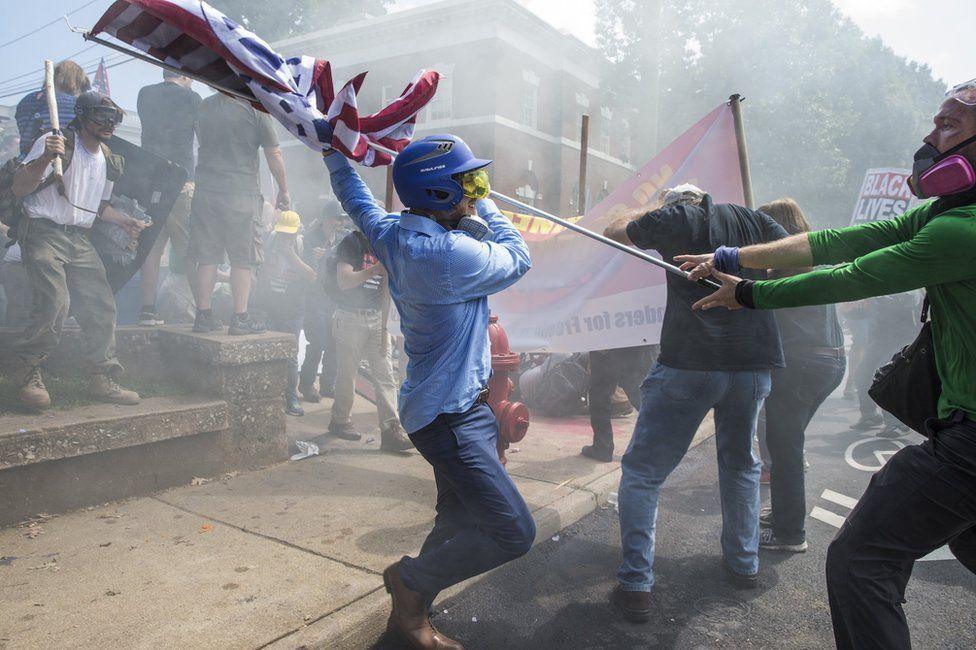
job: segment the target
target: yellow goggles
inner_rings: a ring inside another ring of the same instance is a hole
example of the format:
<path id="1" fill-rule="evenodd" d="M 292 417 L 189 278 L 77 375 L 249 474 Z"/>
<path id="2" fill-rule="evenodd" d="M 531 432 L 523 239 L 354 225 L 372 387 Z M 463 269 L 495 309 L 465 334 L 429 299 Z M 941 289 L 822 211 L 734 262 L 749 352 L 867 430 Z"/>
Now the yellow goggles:
<path id="1" fill-rule="evenodd" d="M 464 195 L 469 198 L 478 199 L 483 199 L 489 197 L 490 189 L 489 177 L 487 171 L 483 169 L 479 169 L 461 174 L 459 180 L 463 190 Z"/>

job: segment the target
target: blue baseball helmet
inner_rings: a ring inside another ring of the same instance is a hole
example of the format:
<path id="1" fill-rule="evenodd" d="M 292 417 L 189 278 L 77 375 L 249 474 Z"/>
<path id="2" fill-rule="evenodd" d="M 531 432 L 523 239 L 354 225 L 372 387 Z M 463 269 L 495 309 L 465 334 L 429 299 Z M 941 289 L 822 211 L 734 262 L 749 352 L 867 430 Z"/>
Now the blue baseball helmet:
<path id="1" fill-rule="evenodd" d="M 401 201 L 409 208 L 417 208 L 436 211 L 446 211 L 456 206 L 463 199 L 463 188 L 456 175 L 479 169 L 491 164 L 491 160 L 476 158 L 466 143 L 460 137 L 445 134 L 428 136 L 405 147 L 395 160 L 392 171 L 394 187 Z"/>

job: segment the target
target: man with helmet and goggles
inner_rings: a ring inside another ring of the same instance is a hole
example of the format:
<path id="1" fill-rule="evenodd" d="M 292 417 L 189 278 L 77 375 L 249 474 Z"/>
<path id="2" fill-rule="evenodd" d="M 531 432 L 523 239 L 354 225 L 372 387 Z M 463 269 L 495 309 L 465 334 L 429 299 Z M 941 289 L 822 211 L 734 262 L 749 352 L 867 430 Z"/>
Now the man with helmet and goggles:
<path id="1" fill-rule="evenodd" d="M 325 154 L 333 189 L 348 214 L 366 236 L 377 258 L 386 270 L 391 296 L 398 310 L 409 363 L 399 399 L 400 419 L 415 447 L 433 467 L 438 491 L 435 524 L 417 557 L 404 557 L 384 571 L 384 582 L 394 604 L 387 629 L 404 638 L 414 648 L 461 648 L 459 644 L 436 631 L 427 619 L 430 606 L 439 591 L 526 554 L 535 539 L 535 524 L 525 502 L 500 462 L 496 450 L 498 424 L 486 402 L 490 365 L 487 296 L 511 286 L 530 269 L 529 251 L 520 234 L 489 199 L 488 160 L 476 158 L 462 139 L 451 135 L 432 135 L 408 145 L 397 158 L 392 170 L 395 191 L 407 209 L 399 215 L 385 213 L 346 159 L 330 151 Z"/>
<path id="2" fill-rule="evenodd" d="M 915 156 L 911 187 L 918 198 L 934 198 L 896 218 L 840 229 L 806 233 L 771 243 L 737 249 L 718 249 L 715 254 L 680 256 L 693 280 L 711 274 L 722 282 L 722 289 L 696 303 L 695 308 L 772 309 L 850 301 L 925 288 L 931 305 L 931 331 L 936 370 L 942 385 L 937 417 L 926 421 L 928 439 L 923 444 L 904 447 L 877 473 L 828 550 L 826 576 L 835 637 L 838 648 L 910 648 L 909 629 L 902 605 L 914 562 L 946 544 L 965 566 L 976 573 L 976 263 L 976 79 L 950 89 L 934 118 L 934 127 Z M 740 268 L 796 268 L 818 265 L 834 265 L 778 280 L 750 282 L 731 275 Z"/>
<path id="3" fill-rule="evenodd" d="M 115 355 L 116 303 L 101 260 L 88 236 L 96 218 L 116 223 L 135 238 L 144 227 L 144 223 L 114 210 L 109 204 L 114 182 L 121 174 L 121 162 L 105 145 L 122 119 L 123 112 L 109 97 L 93 91 L 79 95 L 75 105 L 75 117 L 65 135 L 52 132 L 37 139 L 14 176 L 12 194 L 23 198 L 23 218 L 18 222 L 17 237 L 21 248 L 24 266 L 35 294 L 30 326 L 12 348 L 23 364 L 20 391 L 21 402 L 34 411 L 50 405 L 50 397 L 41 377 L 40 365 L 59 343 L 62 326 L 70 307 L 88 341 L 91 376 L 88 387 L 90 396 L 100 401 L 129 405 L 139 403 L 138 393 L 120 388 L 110 377 L 123 369 Z M 64 158 L 63 178 L 55 178 L 50 170 L 56 157 Z"/>

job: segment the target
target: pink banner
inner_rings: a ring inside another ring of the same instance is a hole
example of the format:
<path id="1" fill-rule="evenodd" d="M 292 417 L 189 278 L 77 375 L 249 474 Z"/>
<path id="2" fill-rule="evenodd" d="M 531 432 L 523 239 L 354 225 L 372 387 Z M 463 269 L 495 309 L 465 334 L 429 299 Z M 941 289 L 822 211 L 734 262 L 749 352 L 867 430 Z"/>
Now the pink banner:
<path id="1" fill-rule="evenodd" d="M 576 233 L 554 230 L 552 236 L 529 240 L 534 267 L 518 284 L 490 299 L 491 311 L 498 314 L 515 350 L 573 352 L 626 347 L 658 342 L 666 301 L 664 271 Z M 709 193 L 716 202 L 743 203 L 743 196 L 731 108 L 723 103 L 680 136 L 602 202 L 589 210 L 579 224 L 600 233 L 616 215 L 653 204 L 662 190 L 684 183 L 694 183 Z"/>

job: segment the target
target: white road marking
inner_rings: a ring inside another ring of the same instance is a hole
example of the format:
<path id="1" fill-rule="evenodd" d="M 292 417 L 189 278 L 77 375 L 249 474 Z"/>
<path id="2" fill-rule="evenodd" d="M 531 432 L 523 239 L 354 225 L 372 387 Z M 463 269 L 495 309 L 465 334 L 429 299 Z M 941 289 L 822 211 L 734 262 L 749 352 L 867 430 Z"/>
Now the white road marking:
<path id="1" fill-rule="evenodd" d="M 836 528 L 841 528 L 845 522 L 845 518 L 835 513 L 816 506 L 811 512 L 810 516 Z"/>
<path id="2" fill-rule="evenodd" d="M 956 559 L 947 546 L 942 546 L 926 556 L 919 559 L 919 561 L 931 561 L 952 560 Z"/>
<path id="3" fill-rule="evenodd" d="M 847 508 L 852 510 L 856 505 L 858 500 L 828 489 L 823 491 L 822 498 L 833 503 Z"/>
<path id="4" fill-rule="evenodd" d="M 844 453 L 845 461 L 852 467 L 862 471 L 874 473 L 882 468 L 890 457 L 906 446 L 906 445 L 898 440 L 892 440 L 873 437 L 868 437 L 856 441 L 848 446 Z M 878 463 L 875 465 L 867 465 L 855 460 L 855 450 L 861 446 L 872 443 L 882 448 L 873 450 L 872 455 Z M 883 449 L 884 446 L 892 445 L 895 449 Z"/>

